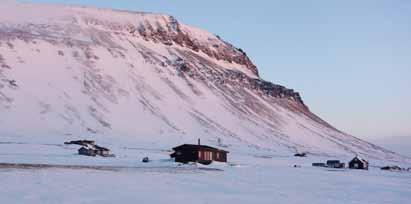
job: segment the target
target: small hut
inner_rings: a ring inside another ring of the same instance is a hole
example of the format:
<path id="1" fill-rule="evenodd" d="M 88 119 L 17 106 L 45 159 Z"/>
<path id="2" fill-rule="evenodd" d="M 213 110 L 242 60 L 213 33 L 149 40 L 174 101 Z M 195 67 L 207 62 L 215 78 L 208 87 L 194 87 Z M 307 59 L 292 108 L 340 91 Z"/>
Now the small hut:
<path id="1" fill-rule="evenodd" d="M 401 171 L 403 169 L 401 167 L 397 166 L 383 166 L 385 167 L 381 167 L 381 170 L 398 171 Z"/>
<path id="2" fill-rule="evenodd" d="M 199 140 L 197 145 L 191 144 L 184 144 L 173 148 L 174 152 L 170 156 L 170 157 L 175 159 L 176 162 L 184 163 L 193 162 L 197 162 L 203 164 L 209 164 L 213 161 L 223 162 L 227 162 L 227 154 L 230 152 L 205 145 L 201 145 Z"/>
<path id="3" fill-rule="evenodd" d="M 312 163 L 312 166 L 317 167 L 326 167 L 326 164 L 324 163 Z"/>
<path id="4" fill-rule="evenodd" d="M 369 162 L 364 159 L 361 158 L 357 156 L 356 157 L 352 159 L 349 163 L 349 168 L 352 169 L 359 169 L 368 170 Z"/>
<path id="5" fill-rule="evenodd" d="M 293 155 L 296 157 L 305 157 L 308 155 L 304 152 L 302 153 L 297 153 Z"/>
<path id="6" fill-rule="evenodd" d="M 328 160 L 326 164 L 328 168 L 345 168 L 345 164 L 340 162 L 339 160 Z"/>
<path id="7" fill-rule="evenodd" d="M 82 146 L 78 151 L 78 152 L 80 155 L 91 156 L 96 156 L 98 155 L 104 157 L 115 157 L 115 155 L 110 153 L 110 149 L 100 146 L 95 144 L 95 141 L 91 140 L 77 140 L 73 141 L 66 142 L 63 144 L 71 145 L 71 144 L 75 145 L 79 145 Z"/>
<path id="8" fill-rule="evenodd" d="M 80 155 L 89 156 L 97 156 L 97 154 L 95 150 L 95 149 L 88 147 L 82 147 L 78 150 L 78 154 Z"/>
<path id="9" fill-rule="evenodd" d="M 97 155 L 99 155 L 105 157 L 110 157 L 113 155 L 111 154 L 110 153 L 110 149 L 96 145 L 94 145 L 95 150 Z"/>
<path id="10" fill-rule="evenodd" d="M 73 140 L 75 141 L 64 142 L 64 144 L 68 144 L 66 145 L 73 144 L 83 146 L 91 145 L 95 145 L 95 141 L 91 140 Z"/>

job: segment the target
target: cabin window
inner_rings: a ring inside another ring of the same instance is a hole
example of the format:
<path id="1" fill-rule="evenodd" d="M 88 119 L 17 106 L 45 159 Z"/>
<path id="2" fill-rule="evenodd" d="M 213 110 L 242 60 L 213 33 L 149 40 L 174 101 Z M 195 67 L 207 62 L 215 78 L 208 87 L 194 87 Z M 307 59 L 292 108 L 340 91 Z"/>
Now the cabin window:
<path id="1" fill-rule="evenodd" d="M 198 152 L 198 158 L 201 159 L 202 158 L 201 153 L 203 152 L 199 151 Z"/>
<path id="2" fill-rule="evenodd" d="M 203 153 L 204 157 L 203 159 L 206 160 L 212 160 L 213 159 L 212 156 L 212 152 L 205 152 Z"/>
<path id="3" fill-rule="evenodd" d="M 216 158 L 219 159 L 220 159 L 220 155 L 218 151 L 216 154 Z"/>

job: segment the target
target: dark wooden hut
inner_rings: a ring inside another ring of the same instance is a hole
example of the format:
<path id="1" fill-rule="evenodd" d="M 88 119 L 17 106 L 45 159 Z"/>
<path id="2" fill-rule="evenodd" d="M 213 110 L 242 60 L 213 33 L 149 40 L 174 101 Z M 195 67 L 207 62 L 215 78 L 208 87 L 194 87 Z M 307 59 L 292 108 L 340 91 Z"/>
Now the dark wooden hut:
<path id="1" fill-rule="evenodd" d="M 340 162 L 339 160 L 328 160 L 326 164 L 327 167 L 330 168 L 345 168 L 345 164 Z"/>
<path id="2" fill-rule="evenodd" d="M 306 157 L 307 155 L 307 154 L 303 152 L 304 153 L 297 153 L 293 155 L 296 157 Z"/>
<path id="3" fill-rule="evenodd" d="M 384 166 L 386 167 L 381 167 L 381 170 L 398 171 L 404 170 L 400 167 L 398 166 Z"/>
<path id="4" fill-rule="evenodd" d="M 72 144 L 84 146 L 91 145 L 95 145 L 95 141 L 91 140 L 76 140 L 74 141 L 64 142 L 64 144 L 68 144 L 66 145 Z"/>
<path id="5" fill-rule="evenodd" d="M 326 164 L 324 163 L 312 163 L 312 166 L 317 167 L 326 167 Z"/>
<path id="6" fill-rule="evenodd" d="M 91 148 L 85 147 L 81 147 L 78 151 L 79 155 L 90 156 L 97 156 L 97 154 L 95 150 Z"/>
<path id="7" fill-rule="evenodd" d="M 82 146 L 78 151 L 78 152 L 80 155 L 91 156 L 96 156 L 98 155 L 104 157 L 115 157 L 115 155 L 110 153 L 110 149 L 100 146 L 95 144 L 95 141 L 91 140 L 75 140 L 73 141 L 66 142 L 63 144 L 72 145 L 78 145 Z"/>
<path id="8" fill-rule="evenodd" d="M 99 155 L 105 157 L 112 157 L 115 155 L 111 154 L 110 153 L 110 149 L 96 145 L 94 145 L 95 150 L 97 155 Z"/>
<path id="9" fill-rule="evenodd" d="M 176 162 L 184 163 L 193 162 L 197 162 L 203 164 L 209 164 L 213 161 L 223 162 L 227 162 L 227 154 L 230 152 L 205 145 L 201 145 L 199 140 L 199 142 L 197 145 L 191 144 L 184 144 L 173 148 L 174 152 L 170 156 L 175 159 Z"/>
<path id="10" fill-rule="evenodd" d="M 91 156 L 96 156 L 98 155 L 104 157 L 115 157 L 115 155 L 110 153 L 110 150 L 107 148 L 96 145 L 88 145 L 81 147 L 78 151 L 78 152 L 80 155 Z"/>
<path id="11" fill-rule="evenodd" d="M 349 163 L 349 168 L 352 169 L 359 169 L 368 170 L 369 162 L 364 159 L 361 158 L 357 156 L 356 157 L 352 159 Z"/>

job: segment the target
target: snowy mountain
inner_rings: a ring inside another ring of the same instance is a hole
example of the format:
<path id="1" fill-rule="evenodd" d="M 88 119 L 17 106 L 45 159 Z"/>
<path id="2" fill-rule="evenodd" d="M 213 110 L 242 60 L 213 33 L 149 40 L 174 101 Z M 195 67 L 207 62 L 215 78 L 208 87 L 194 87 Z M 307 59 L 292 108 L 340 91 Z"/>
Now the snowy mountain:
<path id="1" fill-rule="evenodd" d="M 368 159 L 398 161 L 406 159 L 394 153 L 339 131 L 311 112 L 298 93 L 293 90 L 261 79 L 255 66 L 244 51 L 206 31 L 182 24 L 169 15 L 77 7 L 10 3 L 0 3 L 0 138 L 41 137 L 67 139 L 75 137 L 84 137 L 126 140 L 147 144 L 160 144 L 168 146 L 185 142 L 193 143 L 199 137 L 208 144 L 225 145 L 230 148 L 246 148 L 290 155 L 292 153 L 303 151 L 318 155 L 352 156 L 358 154 Z"/>

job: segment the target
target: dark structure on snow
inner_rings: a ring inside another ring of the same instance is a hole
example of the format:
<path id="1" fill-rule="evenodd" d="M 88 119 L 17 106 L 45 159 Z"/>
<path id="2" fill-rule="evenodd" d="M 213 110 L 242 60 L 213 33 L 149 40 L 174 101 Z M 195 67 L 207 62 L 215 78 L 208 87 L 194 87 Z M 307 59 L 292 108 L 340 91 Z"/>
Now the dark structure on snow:
<path id="1" fill-rule="evenodd" d="M 97 156 L 96 151 L 90 148 L 85 147 L 81 147 L 78 151 L 79 155 L 90 156 Z"/>
<path id="2" fill-rule="evenodd" d="M 114 157 L 114 155 L 110 153 L 110 149 L 96 145 L 94 145 L 95 150 L 96 154 L 104 157 Z"/>
<path id="3" fill-rule="evenodd" d="M 297 153 L 293 155 L 296 157 L 305 157 L 308 155 L 305 153 Z"/>
<path id="4" fill-rule="evenodd" d="M 150 160 L 149 157 L 144 157 L 142 160 L 143 163 L 147 163 L 151 161 Z"/>
<path id="5" fill-rule="evenodd" d="M 348 164 L 350 169 L 359 169 L 368 170 L 369 162 L 364 159 L 361 158 L 357 156 L 351 160 Z"/>
<path id="6" fill-rule="evenodd" d="M 339 160 L 327 160 L 326 167 L 331 168 L 345 168 L 345 164 L 340 162 Z"/>
<path id="7" fill-rule="evenodd" d="M 199 145 L 187 144 L 181 145 L 173 148 L 174 152 L 170 156 L 175 159 L 176 162 L 184 163 L 193 162 L 197 162 L 203 164 L 209 164 L 213 161 L 223 162 L 227 162 L 227 154 L 230 152 L 212 147 L 203 145 L 200 144 L 200 140 L 199 139 L 198 144 Z"/>
<path id="8" fill-rule="evenodd" d="M 77 140 L 73 141 L 66 142 L 63 144 L 69 145 L 71 144 L 83 146 L 78 150 L 78 152 L 80 155 L 89 156 L 96 156 L 98 155 L 104 157 L 115 157 L 115 155 L 110 153 L 110 149 L 103 147 L 100 146 L 95 144 L 95 141 L 91 140 Z"/>
<path id="9" fill-rule="evenodd" d="M 326 164 L 324 163 L 312 163 L 312 166 L 317 167 L 326 167 Z"/>
<path id="10" fill-rule="evenodd" d="M 381 167 L 381 170 L 396 171 L 402 171 L 403 169 L 401 167 L 397 166 L 384 166 L 386 167 Z"/>
<path id="11" fill-rule="evenodd" d="M 89 145 L 95 145 L 95 141 L 91 140 L 75 140 L 73 141 L 65 142 L 63 143 L 67 145 L 72 144 L 84 146 Z"/>
<path id="12" fill-rule="evenodd" d="M 96 145 L 88 145 L 81 147 L 78 151 L 78 152 L 80 155 L 91 156 L 96 156 L 98 155 L 104 157 L 114 157 L 115 155 L 110 153 L 110 150 L 107 148 Z"/>

